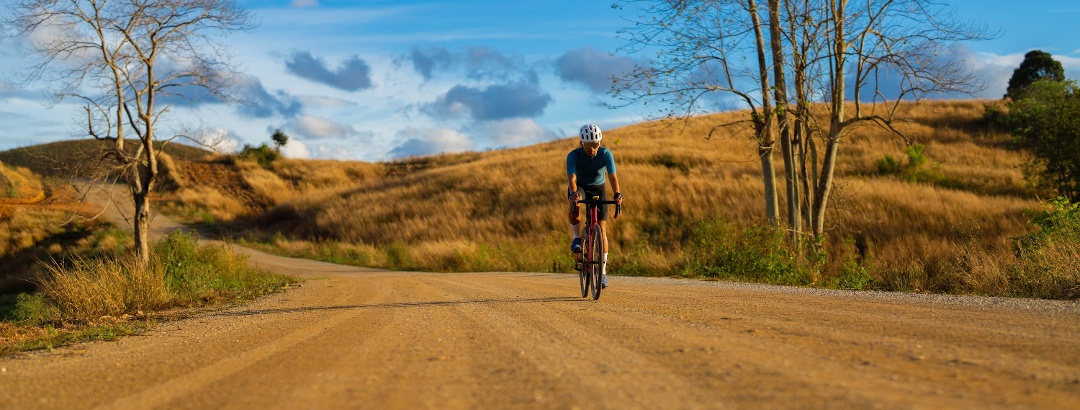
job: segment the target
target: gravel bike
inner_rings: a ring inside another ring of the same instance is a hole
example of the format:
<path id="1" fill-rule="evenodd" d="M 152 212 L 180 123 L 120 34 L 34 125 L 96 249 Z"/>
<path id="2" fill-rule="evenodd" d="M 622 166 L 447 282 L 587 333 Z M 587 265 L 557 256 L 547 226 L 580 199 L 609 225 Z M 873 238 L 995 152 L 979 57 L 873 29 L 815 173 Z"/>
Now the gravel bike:
<path id="1" fill-rule="evenodd" d="M 615 217 L 616 219 L 621 211 L 621 206 L 614 200 L 601 201 L 599 196 L 593 196 L 589 199 L 579 199 L 577 203 L 586 205 L 586 215 L 585 226 L 582 236 L 582 251 L 576 255 L 577 261 L 576 266 L 579 273 L 579 280 L 582 297 L 588 297 L 591 291 L 592 300 L 598 300 L 602 289 L 602 264 L 604 235 L 599 222 L 599 206 L 605 204 L 616 204 Z"/>

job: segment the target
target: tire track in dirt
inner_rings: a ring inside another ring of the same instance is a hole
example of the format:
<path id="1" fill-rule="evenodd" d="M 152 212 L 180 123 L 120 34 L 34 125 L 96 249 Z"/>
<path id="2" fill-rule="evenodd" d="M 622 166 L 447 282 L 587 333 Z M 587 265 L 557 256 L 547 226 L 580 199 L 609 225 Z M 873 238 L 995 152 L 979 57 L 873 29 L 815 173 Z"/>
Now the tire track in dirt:
<path id="1" fill-rule="evenodd" d="M 231 376 L 248 368 L 335 328 L 345 322 L 353 319 L 362 312 L 356 309 L 343 309 L 342 311 L 302 328 L 265 341 L 250 349 L 232 353 L 228 357 L 196 370 L 177 376 L 145 389 L 136 394 L 128 396 L 109 404 L 102 408 L 126 408 L 135 409 L 178 408 L 173 402 L 199 392 L 211 384 Z M 379 295 L 361 297 L 353 292 L 340 294 L 334 303 L 341 306 L 357 299 L 376 297 Z"/>

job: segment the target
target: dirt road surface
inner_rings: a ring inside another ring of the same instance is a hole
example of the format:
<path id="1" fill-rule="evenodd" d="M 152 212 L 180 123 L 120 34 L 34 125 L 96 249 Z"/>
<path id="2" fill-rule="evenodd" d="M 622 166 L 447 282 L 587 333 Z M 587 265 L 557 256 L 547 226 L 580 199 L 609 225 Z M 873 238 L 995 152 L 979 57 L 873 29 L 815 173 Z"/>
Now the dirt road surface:
<path id="1" fill-rule="evenodd" d="M 834 291 L 676 279 L 615 277 L 599 301 L 581 299 L 573 275 L 520 273 L 442 274 L 380 271 L 277 257 L 250 251 L 255 262 L 305 279 L 302 286 L 248 304 L 160 325 L 143 335 L 0 359 L 0 409 L 44 408 L 175 409 L 338 408 L 539 408 L 548 409 L 639 408 L 643 409 L 870 408 L 1031 408 L 1080 409 L 1080 306 L 1077 302 Z"/>

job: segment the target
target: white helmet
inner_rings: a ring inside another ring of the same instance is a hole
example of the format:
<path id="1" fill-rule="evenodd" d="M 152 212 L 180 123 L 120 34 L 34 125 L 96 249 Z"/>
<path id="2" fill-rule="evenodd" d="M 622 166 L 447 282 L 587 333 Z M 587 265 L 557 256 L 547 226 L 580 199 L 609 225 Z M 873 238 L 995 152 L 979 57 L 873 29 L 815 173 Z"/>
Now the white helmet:
<path id="1" fill-rule="evenodd" d="M 601 141 L 602 137 L 602 133 L 599 127 L 593 124 L 589 124 L 582 126 L 579 133 L 581 143 L 597 142 Z"/>

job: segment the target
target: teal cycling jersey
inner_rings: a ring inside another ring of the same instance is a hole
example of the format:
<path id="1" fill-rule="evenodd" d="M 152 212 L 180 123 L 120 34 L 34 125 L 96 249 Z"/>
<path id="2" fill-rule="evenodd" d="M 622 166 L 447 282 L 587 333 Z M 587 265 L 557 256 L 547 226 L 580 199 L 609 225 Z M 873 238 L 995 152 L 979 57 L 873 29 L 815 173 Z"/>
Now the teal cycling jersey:
<path id="1" fill-rule="evenodd" d="M 600 147 L 596 155 L 590 158 L 586 153 L 583 148 L 579 147 L 568 154 L 566 163 L 567 169 L 567 175 L 576 175 L 578 185 L 583 186 L 587 185 L 596 186 L 603 185 L 606 181 L 606 177 L 607 173 L 616 174 L 614 159 L 612 153 L 604 147 Z"/>

